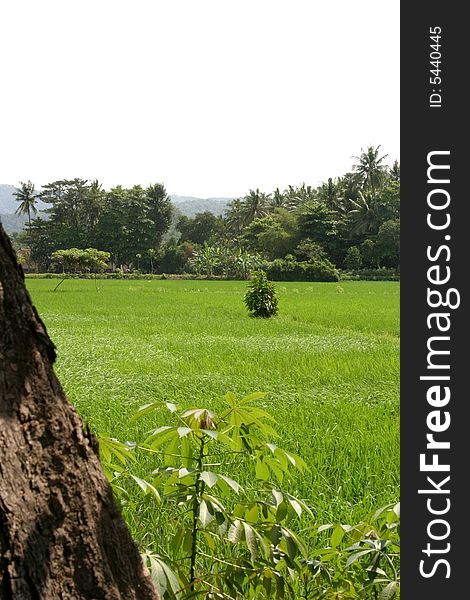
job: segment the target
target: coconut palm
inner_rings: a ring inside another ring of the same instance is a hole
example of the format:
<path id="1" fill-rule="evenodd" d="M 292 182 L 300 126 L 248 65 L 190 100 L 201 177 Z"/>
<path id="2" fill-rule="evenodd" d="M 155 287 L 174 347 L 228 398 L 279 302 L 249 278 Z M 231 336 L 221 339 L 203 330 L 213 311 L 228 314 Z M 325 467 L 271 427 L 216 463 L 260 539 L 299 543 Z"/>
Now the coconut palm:
<path id="1" fill-rule="evenodd" d="M 366 148 L 366 150 L 361 149 L 361 156 L 352 157 L 358 161 L 353 167 L 358 181 L 364 188 L 368 187 L 373 194 L 380 188 L 386 177 L 387 173 L 387 167 L 383 162 L 387 157 L 389 155 L 379 156 L 380 145 L 376 147 L 370 146 Z"/>
<path id="2" fill-rule="evenodd" d="M 256 190 L 250 190 L 248 194 L 242 199 L 242 208 L 245 224 L 247 225 L 257 218 L 265 216 L 268 214 L 269 210 L 270 195 L 262 192 L 257 188 Z"/>
<path id="3" fill-rule="evenodd" d="M 328 178 L 327 183 L 322 183 L 317 190 L 317 198 L 324 203 L 330 208 L 337 211 L 341 211 L 343 209 L 344 199 L 341 193 L 341 188 L 338 182 L 333 180 L 332 178 Z"/>
<path id="4" fill-rule="evenodd" d="M 31 212 L 37 214 L 37 209 L 35 205 L 37 200 L 37 194 L 35 194 L 35 188 L 34 184 L 30 181 L 26 182 L 20 182 L 20 188 L 17 188 L 17 191 L 13 193 L 17 200 L 20 204 L 14 214 L 27 214 L 29 226 L 31 226 Z"/>
<path id="5" fill-rule="evenodd" d="M 350 200 L 353 207 L 349 214 L 352 220 L 352 225 L 351 234 L 376 234 L 381 223 L 381 207 L 378 199 L 369 192 L 365 193 L 358 191 L 358 200 Z"/>

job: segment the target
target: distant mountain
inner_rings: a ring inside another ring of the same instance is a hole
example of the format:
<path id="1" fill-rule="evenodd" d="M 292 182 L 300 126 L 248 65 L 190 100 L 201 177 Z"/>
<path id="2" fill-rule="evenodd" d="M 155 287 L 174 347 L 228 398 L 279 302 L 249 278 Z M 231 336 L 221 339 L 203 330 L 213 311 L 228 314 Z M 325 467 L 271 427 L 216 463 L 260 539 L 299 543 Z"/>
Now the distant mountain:
<path id="1" fill-rule="evenodd" d="M 14 214 L 18 207 L 18 202 L 14 194 L 18 189 L 14 186 L 6 184 L 0 184 L 0 214 Z M 43 210 L 49 206 L 43 202 L 38 199 L 37 204 L 38 210 Z"/>
<path id="2" fill-rule="evenodd" d="M 220 215 L 227 209 L 228 205 L 234 198 L 205 198 L 171 195 L 172 201 L 180 212 L 185 216 L 192 217 L 196 214 L 208 211 L 216 215 Z"/>
<path id="3" fill-rule="evenodd" d="M 5 213 L 13 213 L 16 211 L 18 204 L 13 194 L 17 189 L 13 186 L 4 184 L 0 184 L 0 214 Z"/>
<path id="4" fill-rule="evenodd" d="M 181 214 L 192 218 L 195 214 L 207 211 L 217 215 L 223 214 L 232 198 L 203 198 L 187 196 L 171 195 L 172 201 Z M 9 233 L 20 232 L 23 228 L 24 224 L 27 220 L 27 216 L 14 214 L 18 206 L 18 202 L 13 194 L 18 189 L 14 186 L 6 184 L 0 184 L 0 219 L 5 230 Z M 38 209 L 43 209 L 49 206 L 39 200 L 37 204 Z"/>

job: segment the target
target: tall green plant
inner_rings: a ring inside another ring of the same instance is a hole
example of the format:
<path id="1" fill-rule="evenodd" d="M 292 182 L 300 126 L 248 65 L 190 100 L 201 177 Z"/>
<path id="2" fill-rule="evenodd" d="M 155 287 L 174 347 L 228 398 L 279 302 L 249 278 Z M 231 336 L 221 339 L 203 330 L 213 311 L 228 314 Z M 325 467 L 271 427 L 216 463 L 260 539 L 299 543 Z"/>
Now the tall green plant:
<path id="1" fill-rule="evenodd" d="M 288 589 L 293 593 L 293 576 L 297 559 L 307 559 L 305 544 L 291 527 L 304 512 L 311 512 L 303 501 L 291 495 L 282 488 L 290 466 L 303 471 L 308 467 L 301 458 L 280 448 L 269 440 L 277 435 L 272 426 L 272 416 L 252 403 L 264 397 L 264 393 L 254 393 L 240 400 L 230 392 L 225 398 L 227 408 L 219 414 L 203 407 L 180 411 L 172 402 L 165 405 L 173 415 L 175 424 L 154 428 L 139 448 L 147 453 L 160 456 L 160 465 L 143 480 L 122 467 L 129 452 L 129 444 L 123 445 L 106 437 L 101 445 L 102 459 L 107 465 L 106 470 L 119 494 L 125 493 L 125 478 L 131 478 L 146 496 L 150 496 L 169 517 L 168 529 L 174 531 L 166 557 L 149 548 L 144 555 L 161 596 L 166 599 L 203 597 L 214 599 L 269 597 L 283 597 Z M 161 410 L 161 403 L 143 406 L 132 418 L 139 419 Z M 234 472 L 252 467 L 251 477 L 243 485 L 236 480 Z"/>
<path id="2" fill-rule="evenodd" d="M 308 468 L 301 458 L 280 448 L 268 439 L 276 437 L 272 418 L 265 410 L 252 404 L 264 398 L 265 394 L 255 393 L 241 399 L 230 393 L 225 396 L 226 408 L 218 414 L 206 408 L 178 409 L 172 402 L 165 405 L 172 415 L 173 424 L 150 429 L 143 444 L 123 443 L 107 437 L 100 437 L 100 455 L 107 476 L 126 510 L 126 515 L 138 529 L 142 530 L 142 514 L 153 504 L 164 525 L 140 536 L 146 547 L 143 554 L 162 600 L 186 600 L 199 597 L 211 600 L 236 600 L 280 598 L 313 600 L 325 598 L 393 600 L 399 595 L 399 505 L 387 505 L 354 526 L 337 523 L 320 526 L 312 522 L 312 511 L 305 503 L 288 492 L 288 472 L 291 467 L 304 471 Z M 144 453 L 142 463 L 148 462 L 148 456 L 157 457 L 158 465 L 145 479 L 132 473 L 137 464 L 137 452 Z M 150 418 L 162 409 L 162 403 L 151 403 L 140 408 L 132 419 Z M 129 491 L 134 486 L 144 495 L 140 504 Z M 309 538 L 310 549 L 296 531 L 300 525 Z M 236 474 L 252 469 L 241 484 Z"/>
<path id="3" fill-rule="evenodd" d="M 252 272 L 252 278 L 244 297 L 244 302 L 251 315 L 255 317 L 268 318 L 274 316 L 278 313 L 278 300 L 276 296 L 274 286 L 267 278 L 266 273 L 262 270 Z"/>

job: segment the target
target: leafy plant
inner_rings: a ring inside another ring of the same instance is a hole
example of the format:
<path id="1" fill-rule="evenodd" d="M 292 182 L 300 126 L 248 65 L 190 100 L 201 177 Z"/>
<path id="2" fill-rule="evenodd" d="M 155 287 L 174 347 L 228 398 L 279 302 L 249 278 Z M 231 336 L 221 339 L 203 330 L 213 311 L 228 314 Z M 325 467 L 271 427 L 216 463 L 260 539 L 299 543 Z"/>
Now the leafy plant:
<path id="1" fill-rule="evenodd" d="M 165 557 L 147 548 L 144 556 L 162 598 L 193 598 L 199 596 L 212 599 L 258 597 L 283 597 L 288 590 L 292 591 L 300 558 L 307 558 L 306 545 L 292 527 L 303 513 L 310 513 L 309 506 L 281 488 L 291 467 L 304 471 L 308 467 L 301 458 L 280 448 L 268 439 L 277 435 L 272 426 L 272 416 L 252 403 L 264 397 L 264 393 L 254 393 L 240 400 L 230 393 L 225 396 L 227 408 L 217 415 L 209 409 L 199 408 L 180 410 L 172 403 L 166 403 L 166 407 L 173 415 L 175 423 L 153 429 L 138 449 L 160 457 L 160 465 L 143 480 L 122 468 L 130 444 L 120 445 L 106 437 L 101 449 L 102 459 L 114 473 L 113 484 L 121 496 L 125 491 L 124 478 L 132 478 L 144 495 L 160 505 L 160 510 L 166 510 L 174 532 Z M 243 465 L 252 465 L 252 477 L 241 485 L 231 473 Z M 143 406 L 132 419 L 139 419 L 161 409 L 160 402 Z M 226 472 L 230 468 L 230 477 Z"/>
<path id="2" fill-rule="evenodd" d="M 244 302 L 251 315 L 255 317 L 270 318 L 278 313 L 278 301 L 273 284 L 267 278 L 266 273 L 262 270 L 253 272 L 250 284 L 244 297 Z"/>
<path id="3" fill-rule="evenodd" d="M 303 590 L 302 598 L 316 599 L 325 598 L 371 598 L 375 600 L 392 600 L 398 598 L 399 590 L 400 519 L 400 504 L 389 504 L 379 509 L 367 519 L 353 526 L 341 524 L 329 524 L 318 527 L 316 535 L 329 531 L 326 545 L 320 546 L 310 554 L 309 560 L 304 562 L 304 572 L 300 574 Z"/>
<path id="4" fill-rule="evenodd" d="M 163 600 L 186 600 L 199 597 L 209 600 L 234 600 L 262 598 L 283 598 L 313 600 L 325 598 L 392 600 L 399 597 L 399 505 L 387 505 L 354 526 L 335 523 L 319 526 L 312 523 L 313 514 L 306 502 L 288 493 L 289 469 L 307 470 L 307 466 L 301 458 L 280 448 L 270 440 L 277 436 L 271 415 L 254 403 L 263 399 L 265 394 L 257 392 L 239 400 L 232 392 L 225 395 L 226 408 L 218 414 L 207 408 L 180 409 L 170 401 L 164 405 L 171 414 L 174 423 L 150 429 L 141 445 L 100 437 L 100 452 L 105 471 L 135 528 L 139 529 L 141 516 L 152 505 L 165 517 L 159 531 L 146 531 L 141 540 L 144 545 L 143 556 L 159 593 Z M 137 452 L 142 453 L 142 464 L 156 458 L 158 463 L 144 479 L 132 472 L 137 460 Z M 162 403 L 151 403 L 140 408 L 132 417 L 132 421 L 151 417 L 162 410 Z M 139 492 L 143 502 L 136 502 L 130 488 Z M 301 526 L 310 539 L 306 540 L 297 532 Z M 252 470 L 241 482 L 237 474 Z"/>

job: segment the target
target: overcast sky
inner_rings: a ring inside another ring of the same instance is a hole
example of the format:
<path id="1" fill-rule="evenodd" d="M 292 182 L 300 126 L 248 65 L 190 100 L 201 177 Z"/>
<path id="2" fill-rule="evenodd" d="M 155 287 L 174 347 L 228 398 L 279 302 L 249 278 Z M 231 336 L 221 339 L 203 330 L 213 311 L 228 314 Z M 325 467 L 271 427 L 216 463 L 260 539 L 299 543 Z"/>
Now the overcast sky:
<path id="1" fill-rule="evenodd" d="M 257 187 L 266 192 L 304 182 L 314 185 L 348 171 L 363 147 L 381 144 L 381 152 L 399 160 L 399 0 L 166 0 L 14 0 L 0 3 L 0 183 L 13 184 L 30 179 L 38 186 L 58 179 L 78 177 L 101 180 L 105 187 L 163 182 L 170 193 L 203 197 L 240 196 Z"/>

